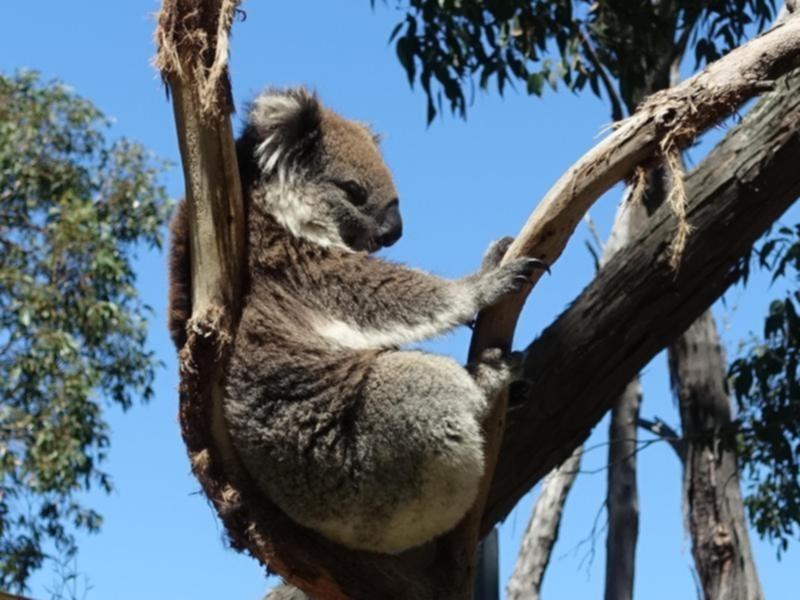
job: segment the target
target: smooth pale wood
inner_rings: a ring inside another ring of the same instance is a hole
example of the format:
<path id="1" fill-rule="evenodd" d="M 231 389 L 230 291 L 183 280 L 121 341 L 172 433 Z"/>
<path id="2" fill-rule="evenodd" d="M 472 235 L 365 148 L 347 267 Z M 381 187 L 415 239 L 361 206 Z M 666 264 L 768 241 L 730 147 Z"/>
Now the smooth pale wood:
<path id="1" fill-rule="evenodd" d="M 182 159 L 191 232 L 192 312 L 190 328 L 214 327 L 218 335 L 229 341 L 233 337 L 239 309 L 245 245 L 244 216 L 241 188 L 230 119 L 227 115 L 215 120 L 203 119 L 197 90 L 173 77 L 170 81 L 177 132 Z M 210 389 L 211 431 L 224 468 L 238 470 L 239 464 L 227 433 L 222 411 L 224 349 L 220 348 L 220 360 L 215 361 L 213 373 L 207 375 L 204 385 Z"/>

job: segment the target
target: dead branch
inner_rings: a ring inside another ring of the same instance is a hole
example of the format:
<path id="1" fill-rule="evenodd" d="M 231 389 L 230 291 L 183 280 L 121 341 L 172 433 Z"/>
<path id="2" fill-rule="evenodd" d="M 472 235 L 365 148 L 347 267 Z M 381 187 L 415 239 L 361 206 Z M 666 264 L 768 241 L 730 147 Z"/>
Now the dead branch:
<path id="1" fill-rule="evenodd" d="M 637 425 L 642 428 L 669 443 L 683 464 L 685 461 L 685 445 L 680 435 L 671 427 L 658 417 L 651 420 L 639 417 L 637 421 Z"/>
<path id="2" fill-rule="evenodd" d="M 580 445 L 563 464 L 549 473 L 545 479 L 539 496 L 536 501 L 528 526 L 526 530 L 513 572 L 506 589 L 508 600 L 539 600 L 544 574 L 550 560 L 552 550 L 557 539 L 563 510 L 567 497 L 579 470 L 583 449 Z"/>

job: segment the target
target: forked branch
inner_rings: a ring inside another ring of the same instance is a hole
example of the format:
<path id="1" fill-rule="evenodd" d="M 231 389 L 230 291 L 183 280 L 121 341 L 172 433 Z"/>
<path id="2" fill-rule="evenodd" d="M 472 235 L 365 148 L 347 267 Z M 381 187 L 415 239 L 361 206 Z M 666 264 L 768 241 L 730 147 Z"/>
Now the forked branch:
<path id="1" fill-rule="evenodd" d="M 562 176 L 543 198 L 506 254 L 505 260 L 527 255 L 552 263 L 560 256 L 577 225 L 594 202 L 617 182 L 630 176 L 638 165 L 660 159 L 664 139 L 669 141 L 669 149 L 680 149 L 709 127 L 733 112 L 744 102 L 762 92 L 766 85 L 800 64 L 800 18 L 793 16 L 779 26 L 739 47 L 683 83 L 653 95 L 632 116 L 618 124 L 614 132 L 589 151 Z M 531 287 L 484 311 L 478 317 L 470 346 L 470 357 L 474 358 L 488 347 L 510 348 L 517 320 L 527 296 L 540 275 L 534 275 Z M 507 394 L 500 394 L 484 423 L 487 463 L 480 494 L 473 510 L 453 534 L 463 545 L 476 541 L 504 432 Z M 467 575 L 471 576 L 474 553 L 467 552 Z"/>
<path id="2" fill-rule="evenodd" d="M 235 548 L 248 551 L 263 564 L 318 599 L 412 598 L 416 600 L 469 597 L 473 558 L 494 467 L 503 436 L 504 404 L 499 402 L 486 423 L 487 468 L 479 501 L 457 530 L 419 552 L 399 557 L 348 551 L 291 522 L 274 505 L 254 491 L 229 442 L 221 411 L 222 380 L 229 343 L 238 317 L 240 277 L 244 255 L 244 216 L 229 114 L 232 106 L 227 70 L 228 34 L 239 0 L 163 0 L 156 37 L 159 45 L 158 65 L 172 93 L 190 211 L 193 309 L 189 339 L 181 354 L 181 424 L 194 472 L 220 516 Z M 723 117 L 796 63 L 800 50 L 800 20 L 792 18 L 781 27 L 735 51 L 683 85 L 653 99 L 561 177 L 528 222 L 505 258 L 526 254 L 554 262 L 587 208 L 609 187 L 658 154 L 660 139 L 669 134 L 677 145 L 688 143 L 696 134 Z M 509 346 L 524 293 L 480 315 L 470 351 L 473 357 L 489 346 Z M 563 431 L 567 443 L 573 432 Z"/>

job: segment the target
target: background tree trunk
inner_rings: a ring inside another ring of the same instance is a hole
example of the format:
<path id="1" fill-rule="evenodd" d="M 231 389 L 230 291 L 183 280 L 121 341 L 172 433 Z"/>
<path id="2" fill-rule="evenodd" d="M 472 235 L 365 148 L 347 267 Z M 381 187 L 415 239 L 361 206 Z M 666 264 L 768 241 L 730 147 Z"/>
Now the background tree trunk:
<path id="1" fill-rule="evenodd" d="M 606 541 L 605 600 L 632 600 L 635 566 L 635 553 L 638 536 L 639 514 L 637 479 L 637 458 L 638 423 L 642 392 L 639 377 L 637 373 L 612 407 L 609 427 L 608 478 L 606 505 L 608 517 L 608 527 Z M 645 227 L 650 209 L 645 197 L 629 187 L 618 210 L 614 225 L 605 249 L 603 264 L 607 262 Z M 663 170 L 657 167 L 648 179 L 652 182 L 656 176 L 660 183 Z M 654 189 L 661 186 L 649 185 L 648 189 Z"/>
<path id="2" fill-rule="evenodd" d="M 607 505 L 609 513 L 609 532 L 606 593 L 609 594 L 609 578 L 628 573 L 629 584 L 611 584 L 612 590 L 632 588 L 633 561 L 639 517 L 630 513 L 631 508 L 638 512 L 638 508 L 627 501 L 632 497 L 636 501 L 635 476 L 635 453 L 636 425 L 641 392 L 637 375 L 612 409 L 611 439 L 616 439 L 620 442 L 610 444 L 609 467 L 609 491 L 616 490 L 615 495 L 610 493 Z M 514 571 L 507 587 L 508 597 L 515 600 L 539 600 L 544 575 L 556 541 L 566 499 L 579 470 L 583 446 L 579 446 L 565 462 L 547 476 L 534 506 L 531 519 L 524 535 Z M 620 203 L 608 241 L 605 246 L 601 264 L 606 262 L 627 243 L 635 232 L 641 229 L 647 218 L 646 210 L 640 200 L 632 201 L 629 187 Z M 615 523 L 614 534 L 623 537 L 622 544 L 627 550 L 620 553 L 614 546 L 611 533 L 611 520 Z M 624 425 L 627 412 L 632 412 L 632 426 Z M 623 440 L 633 441 L 633 452 L 629 447 Z M 622 566 L 619 562 L 623 556 L 629 557 Z"/>
<path id="3" fill-rule="evenodd" d="M 579 470 L 582 449 L 580 445 L 565 462 L 546 477 L 536 501 L 529 524 L 524 535 L 513 573 L 507 586 L 506 600 L 539 600 L 543 578 L 552 553 L 552 549 L 556 541 L 565 502 Z"/>
<path id="4" fill-rule="evenodd" d="M 638 536 L 639 512 L 636 472 L 637 424 L 642 393 L 638 375 L 628 385 L 612 410 L 609 431 L 608 487 L 607 494 L 608 528 L 606 546 L 605 600 L 631 600 L 633 595 L 636 544 Z"/>
<path id="5" fill-rule="evenodd" d="M 763 596 L 750 547 L 740 487 L 735 449 L 730 434 L 731 416 L 730 401 L 725 382 L 726 373 L 725 362 L 715 323 L 710 311 L 706 311 L 669 349 L 670 375 L 679 406 L 686 456 L 684 464 L 684 498 L 687 523 L 692 541 L 692 551 L 706 600 L 760 600 Z"/>

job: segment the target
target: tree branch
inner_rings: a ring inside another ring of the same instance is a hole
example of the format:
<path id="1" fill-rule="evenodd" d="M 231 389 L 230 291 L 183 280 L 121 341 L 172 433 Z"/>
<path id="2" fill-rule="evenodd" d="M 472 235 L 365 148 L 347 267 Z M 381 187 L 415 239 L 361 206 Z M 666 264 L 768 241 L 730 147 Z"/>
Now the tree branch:
<path id="1" fill-rule="evenodd" d="M 652 421 L 639 416 L 637 421 L 637 425 L 642 428 L 669 443 L 683 464 L 685 461 L 685 449 L 684 444 L 680 435 L 666 423 L 657 417 Z"/>
<path id="2" fill-rule="evenodd" d="M 576 301 L 529 347 L 525 376 L 533 382 L 529 396 L 513 400 L 498 466 L 483 521 L 484 531 L 503 518 L 526 491 L 584 440 L 631 378 L 662 348 L 684 330 L 738 278 L 737 264 L 755 241 L 800 194 L 800 177 L 795 166 L 800 150 L 800 73 L 796 72 L 778 84 L 776 91 L 764 98 L 687 179 L 687 213 L 694 232 L 688 240 L 680 268 L 676 273 L 669 264 L 669 247 L 675 231 L 675 219 L 666 205 L 653 216 L 649 228 L 623 249 L 603 269 Z M 792 17 L 795 27 L 800 21 Z"/>
<path id="3" fill-rule="evenodd" d="M 238 315 L 239 280 L 244 253 L 244 218 L 229 114 L 232 106 L 227 71 L 228 34 L 239 0 L 164 0 L 159 18 L 157 63 L 173 95 L 190 212 L 193 310 L 189 339 L 181 354 L 180 420 L 194 472 L 219 514 L 235 548 L 249 551 L 260 561 L 317 599 L 408 598 L 421 599 L 467 597 L 471 586 L 475 546 L 503 431 L 504 402 L 497 402 L 485 423 L 487 466 L 478 503 L 459 528 L 436 545 L 398 557 L 348 551 L 293 523 L 253 488 L 228 440 L 221 409 L 222 381 L 226 357 Z M 567 173 L 546 198 L 510 250 L 507 258 L 526 254 L 555 261 L 585 210 L 602 192 L 657 152 L 660 138 L 669 132 L 683 143 L 758 91 L 758 82 L 775 77 L 793 64 L 800 46 L 798 19 L 790 19 L 784 26 L 728 55 L 704 74 L 687 82 L 676 95 L 662 96 L 649 103 Z M 479 317 L 471 349 L 473 357 L 489 346 L 509 346 L 518 312 L 526 294 L 522 294 Z M 590 427 L 592 415 L 603 407 L 597 404 L 565 431 L 573 435 L 559 440 L 561 450 L 584 432 L 578 426 Z"/>
<path id="4" fill-rule="evenodd" d="M 595 146 L 568 170 L 545 195 L 506 254 L 505 260 L 523 256 L 530 256 L 553 262 L 559 257 L 576 226 L 591 204 L 615 184 L 629 175 L 635 167 L 660 156 L 660 143 L 668 134 L 676 147 L 682 147 L 706 129 L 734 111 L 744 102 L 758 94 L 764 82 L 773 80 L 800 64 L 800 18 L 791 17 L 781 25 L 737 48 L 696 75 L 679 85 L 651 96 L 635 114 L 620 123 L 615 132 Z M 506 346 L 512 338 L 518 316 L 526 297 L 541 275 L 534 274 L 531 287 L 482 312 L 477 320 L 470 354 L 474 356 L 479 348 Z"/>
<path id="5" fill-rule="evenodd" d="M 539 600 L 544 576 L 557 538 L 564 506 L 568 495 L 578 473 L 583 449 L 579 446 L 565 462 L 547 475 L 535 504 L 528 526 L 525 532 L 515 566 L 506 588 L 508 600 Z"/>
<path id="6" fill-rule="evenodd" d="M 791 18 L 782 25 L 734 50 L 682 84 L 651 96 L 635 114 L 621 123 L 616 131 L 586 154 L 559 179 L 537 207 L 505 255 L 504 261 L 525 255 L 553 262 L 559 257 L 576 226 L 593 202 L 618 181 L 626 177 L 640 164 L 658 155 L 664 139 L 670 137 L 669 149 L 675 151 L 759 92 L 759 84 L 776 78 L 800 63 L 800 18 Z M 439 556 L 446 556 L 450 569 L 438 568 L 437 572 L 450 571 L 457 597 L 468 597 L 474 573 L 475 550 L 481 529 L 481 521 L 497 466 L 498 451 L 503 436 L 508 394 L 504 391 L 491 404 L 483 425 L 486 461 L 482 481 L 475 504 L 459 526 L 439 541 Z M 527 296 L 542 274 L 536 273 L 528 288 L 481 312 L 476 321 L 469 351 L 469 360 L 474 360 L 489 347 L 509 348 L 511 344 L 517 320 Z"/>

